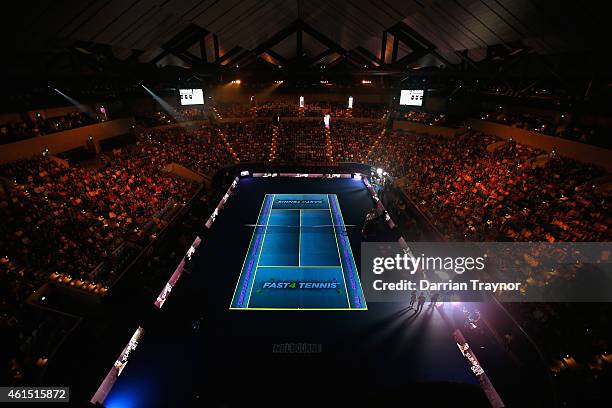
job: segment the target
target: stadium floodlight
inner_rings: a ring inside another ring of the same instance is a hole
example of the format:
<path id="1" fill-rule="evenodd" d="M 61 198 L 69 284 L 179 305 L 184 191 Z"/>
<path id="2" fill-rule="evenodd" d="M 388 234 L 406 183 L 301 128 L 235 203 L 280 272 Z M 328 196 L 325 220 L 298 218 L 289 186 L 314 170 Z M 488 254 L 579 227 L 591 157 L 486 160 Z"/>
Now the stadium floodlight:
<path id="1" fill-rule="evenodd" d="M 383 169 L 379 168 L 378 169 L 377 167 L 376 172 L 380 177 L 383 173 Z"/>

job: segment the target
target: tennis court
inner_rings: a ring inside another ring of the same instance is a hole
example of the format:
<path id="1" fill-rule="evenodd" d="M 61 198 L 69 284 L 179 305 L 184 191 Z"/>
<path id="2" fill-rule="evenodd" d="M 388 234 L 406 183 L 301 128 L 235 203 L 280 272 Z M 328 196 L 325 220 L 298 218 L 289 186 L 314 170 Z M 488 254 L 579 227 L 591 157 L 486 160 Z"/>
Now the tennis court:
<path id="1" fill-rule="evenodd" d="M 234 293 L 230 309 L 287 310 L 363 310 L 367 308 L 338 200 L 335 194 L 268 194 L 264 197 L 256 225 L 251 226 L 253 234 Z"/>

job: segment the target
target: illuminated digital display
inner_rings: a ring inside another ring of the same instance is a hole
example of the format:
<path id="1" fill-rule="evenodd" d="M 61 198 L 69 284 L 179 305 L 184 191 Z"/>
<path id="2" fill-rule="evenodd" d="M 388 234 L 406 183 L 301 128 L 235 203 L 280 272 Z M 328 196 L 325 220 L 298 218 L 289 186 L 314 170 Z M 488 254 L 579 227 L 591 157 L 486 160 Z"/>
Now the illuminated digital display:
<path id="1" fill-rule="evenodd" d="M 424 93 L 424 90 L 401 90 L 400 99 L 400 105 L 411 106 L 422 106 Z"/>
<path id="2" fill-rule="evenodd" d="M 180 100 L 180 104 L 184 106 L 185 105 L 203 105 L 204 101 L 203 90 L 201 89 L 179 89 Z"/>

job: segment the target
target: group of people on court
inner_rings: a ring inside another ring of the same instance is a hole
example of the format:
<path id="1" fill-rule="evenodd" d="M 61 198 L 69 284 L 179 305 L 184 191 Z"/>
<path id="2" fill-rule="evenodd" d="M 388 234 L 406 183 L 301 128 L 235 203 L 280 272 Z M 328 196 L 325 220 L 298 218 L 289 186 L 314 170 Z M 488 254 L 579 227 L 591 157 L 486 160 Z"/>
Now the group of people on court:
<path id="1" fill-rule="evenodd" d="M 414 308 L 416 313 L 421 312 L 426 301 L 425 291 L 418 294 L 416 290 L 411 292 L 409 308 Z M 431 294 L 430 299 L 430 307 L 434 307 L 437 302 L 439 297 L 439 293 L 435 293 Z M 417 304 L 416 308 L 414 307 L 415 301 Z"/>

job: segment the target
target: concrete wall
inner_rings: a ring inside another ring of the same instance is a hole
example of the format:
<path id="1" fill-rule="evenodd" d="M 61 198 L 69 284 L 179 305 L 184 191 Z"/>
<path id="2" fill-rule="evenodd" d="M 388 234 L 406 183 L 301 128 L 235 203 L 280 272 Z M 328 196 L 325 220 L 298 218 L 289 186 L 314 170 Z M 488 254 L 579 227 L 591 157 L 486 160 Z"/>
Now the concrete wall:
<path id="1" fill-rule="evenodd" d="M 276 93 L 271 88 L 263 89 L 243 89 L 227 87 L 221 87 L 213 90 L 210 94 L 216 102 L 227 103 L 249 103 L 251 96 L 255 96 L 256 103 L 262 103 L 268 101 L 273 101 L 293 103 L 297 106 L 299 102 L 299 96 L 304 96 L 306 104 L 322 101 L 348 103 L 348 97 L 353 95 L 354 103 L 377 103 L 388 104 L 392 95 L 390 91 L 380 92 L 367 92 L 359 93 L 358 90 L 338 89 L 338 92 L 322 93 L 324 92 L 313 93 L 306 90 L 302 93 L 298 92 L 284 93 L 280 92 Z"/>
<path id="2" fill-rule="evenodd" d="M 331 117 L 331 126 L 335 122 L 348 122 L 359 123 L 380 122 L 384 122 L 380 119 L 370 118 L 357 118 L 335 117 Z M 311 117 L 287 117 L 281 116 L 280 119 L 281 122 L 300 121 L 316 121 L 323 122 L 323 116 Z"/>
<path id="3" fill-rule="evenodd" d="M 51 154 L 56 154 L 79 147 L 85 147 L 89 137 L 92 137 L 97 151 L 99 150 L 99 141 L 112 137 L 121 135 L 129 132 L 134 122 L 133 118 L 126 118 L 92 125 L 42 136 L 36 137 L 13 143 L 4 145 L 0 145 L 0 163 L 4 163 L 20 159 L 24 159 L 41 154 L 44 150 L 48 148 Z"/>
<path id="4" fill-rule="evenodd" d="M 199 174 L 188 168 L 177 163 L 170 163 L 164 167 L 164 171 L 165 171 L 179 177 L 189 180 L 194 181 L 197 183 L 202 183 L 205 179 L 204 175 Z M 210 177 L 206 177 L 206 181 L 210 184 Z"/>
<path id="5" fill-rule="evenodd" d="M 271 122 L 273 118 L 267 117 L 244 117 L 240 118 L 227 118 L 219 119 L 215 122 L 222 124 L 223 123 L 232 123 L 253 121 L 260 122 Z M 332 117 L 331 122 L 333 127 L 333 123 L 339 121 L 348 121 L 356 123 L 363 122 L 377 122 L 375 121 L 383 122 L 379 119 L 369 118 L 354 118 Z M 296 121 L 323 121 L 323 116 L 319 117 L 287 117 L 281 116 L 280 118 L 281 122 Z M 182 122 L 178 125 L 187 125 L 208 124 L 208 121 L 191 121 L 187 122 Z M 176 126 L 176 124 L 172 125 L 168 125 L 168 127 Z"/>
<path id="6" fill-rule="evenodd" d="M 455 136 L 464 132 L 464 129 L 452 128 L 437 126 L 432 126 L 420 123 L 405 121 L 395 120 L 393 125 L 393 129 L 408 131 L 435 136 L 441 136 L 450 137 Z"/>
<path id="7" fill-rule="evenodd" d="M 64 116 L 71 113 L 79 112 L 78 108 L 72 105 L 68 106 L 48 108 L 43 108 L 30 110 L 26 112 L 10 112 L 0 113 L 0 124 L 4 124 L 10 122 L 21 122 L 28 118 L 33 119 L 36 117 L 36 113 L 40 113 L 43 118 L 49 118 L 61 116 Z"/>
<path id="8" fill-rule="evenodd" d="M 612 172 L 612 150 L 607 149 L 543 134 L 500 124 L 476 119 L 471 119 L 469 122 L 472 128 L 487 134 L 493 134 L 506 139 L 513 139 L 522 144 L 533 146 L 548 152 L 554 150 L 562 155 L 582 162 L 595 164 L 606 169 L 607 172 Z"/>
<path id="9" fill-rule="evenodd" d="M 80 112 L 78 108 L 72 105 L 68 106 L 31 110 L 26 113 L 29 118 L 35 118 L 36 113 L 40 113 L 43 118 L 50 118 L 68 115 L 68 114 L 73 113 Z"/>
<path id="10" fill-rule="evenodd" d="M 248 117 L 236 117 L 232 118 L 229 118 L 217 119 L 216 122 L 221 124 L 226 123 L 246 122 L 250 121 L 265 122 L 271 122 L 273 118 L 267 117 L 258 118 Z M 208 121 L 205 122 L 208 123 Z"/>
<path id="11" fill-rule="evenodd" d="M 1 113 L 0 116 L 0 124 L 6 124 L 12 122 L 22 122 L 24 119 L 21 113 L 17 112 L 9 112 L 5 113 Z"/>

